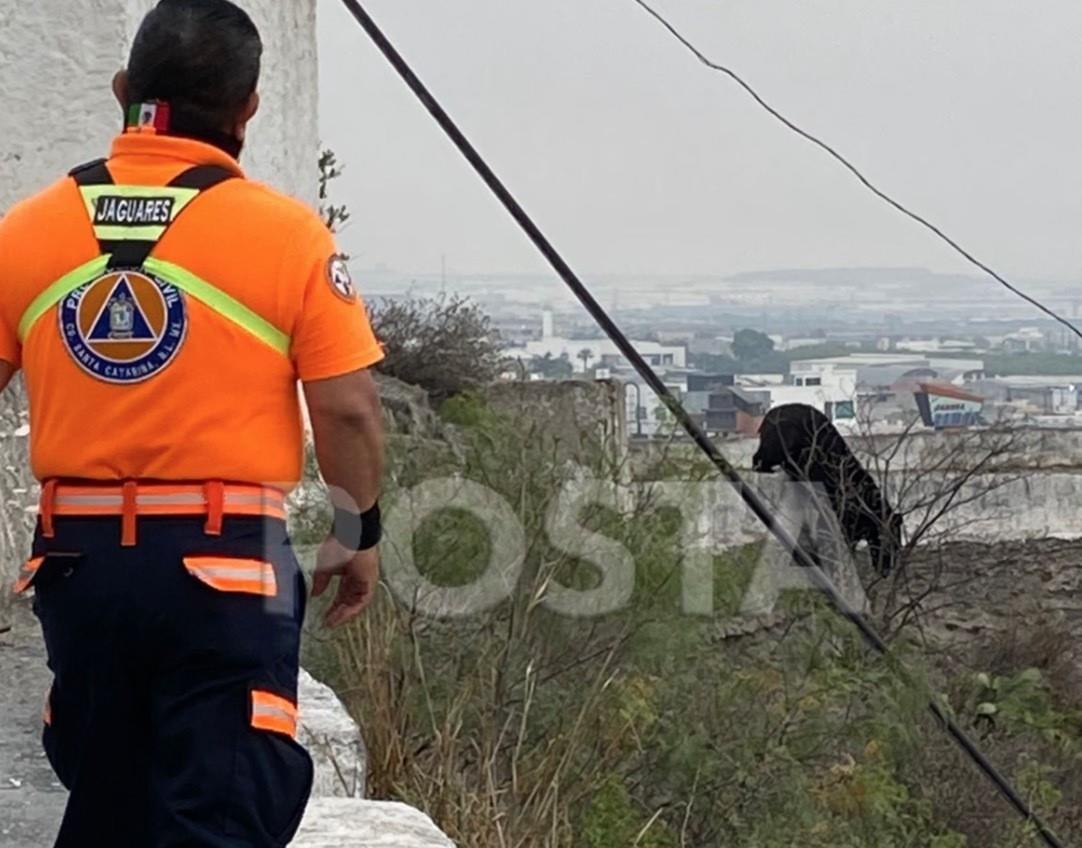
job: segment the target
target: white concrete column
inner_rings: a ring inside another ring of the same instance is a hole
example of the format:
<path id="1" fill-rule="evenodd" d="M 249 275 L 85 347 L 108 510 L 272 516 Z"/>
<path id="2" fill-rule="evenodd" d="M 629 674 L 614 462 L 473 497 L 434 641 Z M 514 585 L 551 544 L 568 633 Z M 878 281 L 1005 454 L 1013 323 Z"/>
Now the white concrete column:
<path id="1" fill-rule="evenodd" d="M 37 0 L 0 4 L 0 214 L 16 200 L 44 186 L 76 164 L 108 153 L 108 143 L 120 128 L 121 116 L 109 90 L 112 76 L 125 60 L 132 36 L 154 0 Z M 254 123 L 244 163 L 251 176 L 314 203 L 317 187 L 318 125 L 318 77 L 315 0 L 239 0 L 260 27 L 265 45 L 262 111 Z"/>

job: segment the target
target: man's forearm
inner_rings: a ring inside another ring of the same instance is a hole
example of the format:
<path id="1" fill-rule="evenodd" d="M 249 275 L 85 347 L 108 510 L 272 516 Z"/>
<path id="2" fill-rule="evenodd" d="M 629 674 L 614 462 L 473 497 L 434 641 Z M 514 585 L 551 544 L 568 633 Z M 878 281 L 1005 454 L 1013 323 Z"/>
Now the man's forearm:
<path id="1" fill-rule="evenodd" d="M 365 371 L 360 374 L 306 386 L 317 459 L 322 475 L 330 490 L 332 501 L 336 507 L 353 513 L 365 513 L 378 501 L 383 471 L 384 439 L 382 413 L 374 381 Z"/>
<path id="2" fill-rule="evenodd" d="M 376 385 L 368 371 L 359 371 L 349 375 L 305 384 L 318 462 L 337 512 L 331 538 L 321 547 L 312 581 L 312 596 L 321 596 L 336 577 L 340 578 L 334 599 L 327 610 L 325 620 L 329 627 L 340 626 L 361 613 L 375 598 L 379 577 L 379 540 L 381 531 L 378 511 L 372 510 L 378 500 L 383 469 L 383 419 Z"/>
<path id="3" fill-rule="evenodd" d="M 317 459 L 322 475 L 330 490 L 332 500 L 336 507 L 352 512 L 367 512 L 379 498 L 383 467 L 383 441 L 380 423 L 368 424 L 346 421 L 323 422 L 318 431 L 313 423 Z"/>

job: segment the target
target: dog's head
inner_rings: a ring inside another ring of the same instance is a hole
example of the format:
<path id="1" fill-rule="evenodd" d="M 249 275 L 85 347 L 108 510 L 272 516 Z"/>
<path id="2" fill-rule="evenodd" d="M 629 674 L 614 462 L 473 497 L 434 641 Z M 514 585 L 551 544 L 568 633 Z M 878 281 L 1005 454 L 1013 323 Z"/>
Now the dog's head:
<path id="1" fill-rule="evenodd" d="M 821 455 L 825 456 L 838 449 L 838 442 L 844 449 L 844 442 L 833 425 L 823 413 L 813 407 L 803 404 L 787 404 L 772 408 L 764 418 L 759 430 L 759 446 L 753 458 L 753 469 L 758 472 L 768 473 L 782 468 L 795 476 L 804 476 L 801 472 Z"/>

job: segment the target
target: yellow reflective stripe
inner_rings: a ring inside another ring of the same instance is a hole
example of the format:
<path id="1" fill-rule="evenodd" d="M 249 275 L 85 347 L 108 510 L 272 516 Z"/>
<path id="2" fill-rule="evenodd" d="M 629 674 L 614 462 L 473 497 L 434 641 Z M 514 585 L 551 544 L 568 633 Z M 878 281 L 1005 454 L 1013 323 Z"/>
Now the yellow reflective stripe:
<path id="1" fill-rule="evenodd" d="M 146 271 L 174 285 L 243 329 L 284 356 L 289 356 L 291 340 L 288 335 L 231 296 L 182 267 L 150 256 L 143 265 Z"/>
<path id="2" fill-rule="evenodd" d="M 158 241 L 166 231 L 167 226 L 135 226 L 131 227 L 119 226 L 94 226 L 95 237 L 100 241 Z"/>
<path id="3" fill-rule="evenodd" d="M 111 256 L 107 255 L 97 258 L 72 271 L 50 286 L 34 299 L 21 318 L 18 328 L 18 335 L 20 342 L 24 342 L 30 331 L 38 319 L 69 294 L 84 284 L 90 282 L 105 273 Z"/>
<path id="4" fill-rule="evenodd" d="M 284 356 L 289 356 L 291 343 L 290 337 L 243 304 L 211 284 L 177 265 L 150 256 L 144 264 L 145 270 L 174 285 L 246 331 Z M 106 255 L 97 258 L 70 272 L 42 292 L 30 305 L 20 320 L 18 334 L 20 342 L 24 342 L 33 326 L 45 313 L 73 291 L 105 274 L 111 257 Z"/>
<path id="5" fill-rule="evenodd" d="M 197 189 L 169 187 L 147 186 L 101 185 L 97 186 L 85 186 L 80 188 L 91 223 L 95 220 L 97 201 L 104 196 L 120 197 L 132 199 L 169 197 L 174 200 L 171 221 L 201 192 Z"/>

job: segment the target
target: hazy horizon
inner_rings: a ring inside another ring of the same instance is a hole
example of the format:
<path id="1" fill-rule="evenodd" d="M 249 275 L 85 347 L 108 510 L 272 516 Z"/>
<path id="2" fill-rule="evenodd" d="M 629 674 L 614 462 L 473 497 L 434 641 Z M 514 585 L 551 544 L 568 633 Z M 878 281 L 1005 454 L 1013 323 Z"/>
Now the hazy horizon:
<path id="1" fill-rule="evenodd" d="M 867 193 L 841 167 L 773 121 L 730 81 L 700 65 L 629 0 L 547 0 L 543 5 L 487 0 L 456 4 L 369 0 L 370 11 L 576 269 L 592 274 L 720 275 L 779 268 L 924 267 L 939 273 L 976 273 L 945 246 Z M 874 2 L 669 2 L 658 5 L 715 60 L 730 63 L 778 107 L 851 157 L 871 178 L 940 225 L 988 263 L 1019 281 L 1075 279 L 1082 267 L 1072 243 L 1082 210 L 1082 162 L 1073 148 L 1082 119 L 1065 107 L 1082 82 L 1076 47 L 1082 30 L 1082 6 L 1058 0 L 1042 5 L 1040 14 L 1006 0 L 950 0 L 929 8 Z M 355 217 L 341 239 L 360 265 L 436 274 L 444 254 L 450 274 L 545 272 L 540 258 L 336 0 L 320 0 L 323 143 L 335 149 L 348 170 L 333 188 L 335 202 L 348 204 Z"/>

